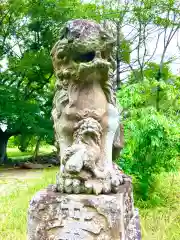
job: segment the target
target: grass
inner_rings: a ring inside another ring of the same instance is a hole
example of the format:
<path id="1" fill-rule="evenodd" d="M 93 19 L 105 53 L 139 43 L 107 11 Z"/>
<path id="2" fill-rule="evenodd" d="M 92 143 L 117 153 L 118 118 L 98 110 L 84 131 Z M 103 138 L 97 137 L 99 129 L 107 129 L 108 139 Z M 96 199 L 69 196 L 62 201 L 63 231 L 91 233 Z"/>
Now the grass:
<path id="1" fill-rule="evenodd" d="M 29 180 L 27 179 L 18 184 L 13 183 L 16 187 L 13 188 L 11 193 L 8 193 L 7 196 L 1 196 L 0 201 L 0 239 L 5 240 L 25 240 L 26 238 L 27 211 L 29 202 L 32 197 L 38 190 L 42 189 L 48 185 L 54 183 L 57 169 L 47 169 L 43 171 L 41 177 L 38 179 L 33 179 Z M 0 184 L 5 182 L 3 180 Z M 23 189 L 22 187 L 23 184 Z"/>
<path id="2" fill-rule="evenodd" d="M 141 221 L 141 225 L 143 237 L 144 240 L 179 240 L 180 238 L 180 172 L 168 174 L 166 173 L 161 174 L 159 178 L 159 183 L 156 192 L 151 200 L 145 204 L 141 202 L 137 203 L 137 204 L 140 209 Z"/>
<path id="3" fill-rule="evenodd" d="M 32 156 L 33 154 L 33 150 L 25 152 L 21 152 L 17 147 L 13 147 L 13 148 L 8 147 L 7 150 L 7 154 L 9 158 L 16 159 L 24 159 Z M 40 148 L 39 155 L 44 155 L 52 152 L 55 148 L 53 146 L 49 145 L 41 147 Z"/>
<path id="4" fill-rule="evenodd" d="M 136 202 L 140 210 L 141 220 L 141 226 L 142 230 L 143 240 L 180 240 L 180 175 L 176 174 L 162 174 L 159 178 L 159 184 L 155 195 L 153 199 L 145 204 L 141 202 Z M 29 202 L 33 195 L 39 190 L 55 182 L 55 177 L 57 170 L 57 168 L 53 169 L 47 169 L 42 172 L 40 179 L 34 179 L 21 181 L 19 180 L 16 185 L 13 183 L 14 187 L 11 192 L 6 196 L 0 198 L 0 239 L 11 240 L 22 240 L 26 239 L 27 210 Z M 1 180 L 0 184 L 6 182 L 3 180 Z M 23 183 L 23 188 L 21 186 Z"/>

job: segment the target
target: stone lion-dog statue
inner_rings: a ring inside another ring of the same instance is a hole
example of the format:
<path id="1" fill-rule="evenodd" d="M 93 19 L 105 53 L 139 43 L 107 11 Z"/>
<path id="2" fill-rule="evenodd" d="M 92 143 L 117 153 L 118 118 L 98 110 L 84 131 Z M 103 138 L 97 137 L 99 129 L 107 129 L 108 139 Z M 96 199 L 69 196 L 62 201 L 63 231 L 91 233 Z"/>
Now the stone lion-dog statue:
<path id="1" fill-rule="evenodd" d="M 113 163 L 116 157 L 118 156 L 123 145 L 123 129 L 120 123 L 120 113 L 117 106 L 115 94 L 116 82 L 115 74 L 116 70 L 115 51 L 116 40 L 113 31 L 109 30 L 96 22 L 89 20 L 78 19 L 67 22 L 61 30 L 59 39 L 52 49 L 51 53 L 56 79 L 52 115 L 54 126 L 56 142 L 60 160 L 60 171 L 57 177 L 57 190 L 61 192 L 70 193 L 84 193 L 107 194 L 112 192 L 116 193 L 119 187 L 123 182 L 123 175 Z"/>

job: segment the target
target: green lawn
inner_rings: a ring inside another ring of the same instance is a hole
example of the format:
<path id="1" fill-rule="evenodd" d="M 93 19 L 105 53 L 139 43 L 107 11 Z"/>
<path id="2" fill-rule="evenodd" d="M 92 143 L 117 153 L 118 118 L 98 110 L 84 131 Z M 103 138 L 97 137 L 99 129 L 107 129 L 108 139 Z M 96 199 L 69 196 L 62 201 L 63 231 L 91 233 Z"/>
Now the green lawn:
<path id="1" fill-rule="evenodd" d="M 162 174 L 159 179 L 160 183 L 156 195 L 156 200 L 161 198 L 161 202 L 159 199 L 159 206 L 151 208 L 149 207 L 153 205 L 152 202 L 147 203 L 147 205 L 140 203 L 137 204 L 140 209 L 143 240 L 180 240 L 180 175 L 174 174 Z M 16 180 L 17 184 L 13 183 L 13 187 L 10 192 L 8 192 L 6 196 L 1 196 L 0 201 L 0 239 L 5 240 L 26 240 L 26 223 L 28 205 L 29 201 L 36 192 L 50 184 L 55 183 L 55 176 L 58 169 L 56 168 L 54 169 L 49 169 L 43 170 L 38 179 Z M 8 183 L 0 178 L 0 184 Z"/>
<path id="2" fill-rule="evenodd" d="M 7 196 L 1 196 L 0 201 L 0 239 L 5 240 L 26 240 L 26 224 L 28 204 L 33 195 L 39 190 L 45 187 L 50 184 L 54 183 L 57 169 L 45 169 L 42 173 L 38 179 L 34 179 L 18 180 L 13 183 L 14 187 L 11 189 L 11 193 L 7 192 Z M 6 183 L 8 188 L 10 187 L 8 181 L 0 180 L 0 185 Z"/>
<path id="3" fill-rule="evenodd" d="M 180 240 L 180 174 L 179 172 L 175 174 L 162 174 L 159 179 L 159 185 L 156 194 L 154 202 L 159 202 L 158 206 L 155 206 L 155 203 L 152 204 L 153 200 L 149 203 L 147 201 L 147 204 L 141 208 L 142 204 L 139 203 L 141 218 L 141 222 L 143 237 L 144 240 Z M 153 205 L 155 207 L 149 207 Z"/>
<path id="4" fill-rule="evenodd" d="M 7 150 L 7 154 L 9 158 L 18 159 L 24 159 L 32 156 L 33 154 L 33 150 L 31 151 L 25 152 L 21 152 L 18 148 L 14 147 L 12 148 L 8 147 Z M 55 147 L 50 145 L 48 145 L 46 146 L 40 147 L 39 155 L 44 155 L 50 153 L 54 150 L 55 150 Z"/>

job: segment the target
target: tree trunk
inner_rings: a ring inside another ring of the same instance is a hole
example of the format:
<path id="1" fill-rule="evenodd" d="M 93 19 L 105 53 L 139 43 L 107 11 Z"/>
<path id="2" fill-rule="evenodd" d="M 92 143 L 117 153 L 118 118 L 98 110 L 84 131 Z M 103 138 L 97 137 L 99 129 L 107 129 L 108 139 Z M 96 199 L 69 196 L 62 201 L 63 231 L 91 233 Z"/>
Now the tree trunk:
<path id="1" fill-rule="evenodd" d="M 120 44 L 121 46 L 120 39 L 121 41 L 120 37 L 121 23 L 122 23 L 121 12 L 119 18 L 119 19 L 116 24 L 117 37 L 116 42 L 117 47 L 116 52 L 116 56 L 117 72 L 116 80 L 117 82 L 117 90 L 116 88 L 117 92 L 121 87 L 120 84 L 121 86 L 120 73 L 120 63 L 121 59 L 120 52 Z M 118 0 L 117 5 L 117 11 L 119 11 L 121 2 L 121 0 Z"/>
<path id="2" fill-rule="evenodd" d="M 34 149 L 33 159 L 35 160 L 37 158 L 39 151 L 41 139 L 41 137 L 38 137 L 36 144 L 35 151 Z"/>
<path id="3" fill-rule="evenodd" d="M 160 110 L 159 101 L 160 103 L 160 93 L 161 89 L 159 83 L 159 82 L 161 78 L 161 67 L 158 72 L 156 80 L 158 81 L 157 91 L 156 96 L 156 109 L 158 113 Z"/>
<path id="4" fill-rule="evenodd" d="M 7 145 L 9 137 L 7 133 L 2 131 L 0 128 L 0 164 L 3 164 L 7 162 Z"/>
<path id="5" fill-rule="evenodd" d="M 116 57 L 117 71 L 116 75 L 117 74 L 116 78 L 117 86 L 117 90 L 121 89 L 120 88 L 120 58 L 119 54 L 120 56 L 119 50 L 120 52 L 120 23 L 118 20 L 117 25 L 117 44 Z"/>

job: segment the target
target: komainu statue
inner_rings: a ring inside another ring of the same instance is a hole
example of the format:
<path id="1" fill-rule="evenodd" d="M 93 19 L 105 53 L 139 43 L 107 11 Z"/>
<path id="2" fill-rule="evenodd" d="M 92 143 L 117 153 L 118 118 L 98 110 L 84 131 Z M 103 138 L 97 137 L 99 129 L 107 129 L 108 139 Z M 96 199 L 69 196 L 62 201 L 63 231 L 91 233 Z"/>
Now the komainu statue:
<path id="1" fill-rule="evenodd" d="M 87 20 L 74 20 L 66 23 L 60 34 L 60 38 L 53 48 L 51 54 L 55 71 L 56 79 L 55 94 L 53 102 L 53 108 L 52 112 L 57 148 L 59 152 L 60 164 L 60 168 L 55 185 L 51 185 L 35 194 L 30 203 L 28 211 L 28 240 L 141 240 L 140 223 L 137 209 L 134 209 L 133 192 L 130 176 L 123 175 L 113 162 L 119 154 L 123 144 L 123 130 L 120 124 L 120 111 L 116 105 L 115 93 L 116 85 L 116 77 L 114 73 L 116 69 L 115 54 L 115 42 L 113 32 L 106 29 L 93 21 Z"/>
<path id="2" fill-rule="evenodd" d="M 123 181 L 123 177 L 119 170 L 114 167 L 113 161 L 122 148 L 123 140 L 121 133 L 120 116 L 116 103 L 115 93 L 116 85 L 114 74 L 116 68 L 115 53 L 115 39 L 113 33 L 105 29 L 99 24 L 93 21 L 80 19 L 67 22 L 61 31 L 59 40 L 52 49 L 51 54 L 56 77 L 56 83 L 52 114 L 54 125 L 55 134 L 61 166 L 59 175 L 57 177 L 57 183 L 58 191 L 70 193 L 94 193 L 98 194 L 102 193 L 117 192 L 119 186 Z"/>

